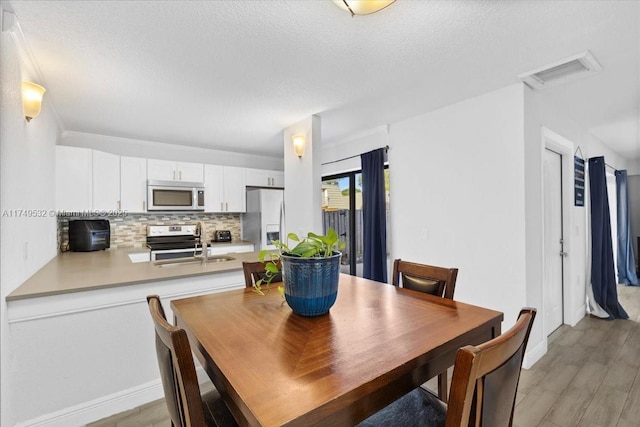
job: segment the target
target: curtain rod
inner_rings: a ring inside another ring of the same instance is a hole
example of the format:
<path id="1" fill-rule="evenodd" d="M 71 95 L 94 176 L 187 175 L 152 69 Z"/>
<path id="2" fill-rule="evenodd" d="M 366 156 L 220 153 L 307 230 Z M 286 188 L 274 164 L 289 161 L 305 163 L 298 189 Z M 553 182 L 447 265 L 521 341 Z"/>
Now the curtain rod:
<path id="1" fill-rule="evenodd" d="M 339 162 L 350 159 L 355 158 L 360 156 L 362 154 L 357 154 L 359 155 L 355 155 L 347 157 L 340 159 L 327 162 L 321 164 L 321 165 L 325 165 Z M 383 147 L 381 147 L 378 149 L 384 148 L 386 153 L 390 147 L 387 145 Z M 374 150 L 376 149 L 372 150 L 370 151 L 376 151 Z"/>
<path id="2" fill-rule="evenodd" d="M 608 167 L 612 169 L 616 172 L 619 170 L 613 166 L 612 166 L 605 162 L 605 167 Z M 590 158 L 588 158 L 587 161 L 592 159 Z"/>

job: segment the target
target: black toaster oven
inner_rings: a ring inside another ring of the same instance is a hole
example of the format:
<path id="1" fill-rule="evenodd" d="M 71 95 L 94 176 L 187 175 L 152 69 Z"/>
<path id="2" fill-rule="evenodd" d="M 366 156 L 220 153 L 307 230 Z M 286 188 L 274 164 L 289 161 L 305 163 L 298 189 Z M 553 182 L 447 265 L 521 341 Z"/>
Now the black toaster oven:
<path id="1" fill-rule="evenodd" d="M 104 219 L 96 220 L 69 220 L 69 249 L 72 251 L 81 252 L 96 251 L 110 248 L 110 225 L 108 220 Z"/>
<path id="2" fill-rule="evenodd" d="M 218 230 L 214 232 L 214 239 L 212 239 L 216 242 L 231 242 L 232 240 L 232 236 L 230 231 L 228 230 Z"/>

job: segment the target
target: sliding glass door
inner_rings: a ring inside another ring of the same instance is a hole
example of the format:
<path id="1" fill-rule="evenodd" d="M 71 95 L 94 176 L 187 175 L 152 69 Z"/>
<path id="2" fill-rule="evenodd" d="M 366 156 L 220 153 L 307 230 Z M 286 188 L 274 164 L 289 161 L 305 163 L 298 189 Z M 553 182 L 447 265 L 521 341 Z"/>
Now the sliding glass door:
<path id="1" fill-rule="evenodd" d="M 361 277 L 363 272 L 363 226 L 362 198 L 363 194 L 362 183 L 362 175 L 360 171 L 356 171 L 324 177 L 322 182 L 322 194 L 323 226 L 325 234 L 330 226 L 335 229 L 341 240 L 346 241 L 346 247 L 343 252 L 341 272 Z M 385 171 L 385 184 L 388 213 L 389 187 L 389 171 L 388 167 Z"/>

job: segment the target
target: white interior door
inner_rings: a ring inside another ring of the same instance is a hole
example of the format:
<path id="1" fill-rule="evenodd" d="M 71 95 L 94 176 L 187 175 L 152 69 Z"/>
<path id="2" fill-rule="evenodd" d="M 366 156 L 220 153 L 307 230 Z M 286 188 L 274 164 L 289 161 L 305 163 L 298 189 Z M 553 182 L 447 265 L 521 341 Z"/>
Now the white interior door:
<path id="1" fill-rule="evenodd" d="M 557 153 L 545 148 L 544 159 L 544 255 L 545 259 L 544 278 L 544 328 L 547 336 L 563 324 L 563 264 L 564 256 L 563 247 L 562 212 L 562 156 Z"/>

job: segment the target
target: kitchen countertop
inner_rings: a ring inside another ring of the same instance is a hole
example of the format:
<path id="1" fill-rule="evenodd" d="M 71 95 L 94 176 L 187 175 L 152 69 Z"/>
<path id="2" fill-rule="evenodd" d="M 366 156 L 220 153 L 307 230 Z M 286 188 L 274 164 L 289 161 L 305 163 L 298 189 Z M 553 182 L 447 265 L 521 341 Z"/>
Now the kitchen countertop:
<path id="1" fill-rule="evenodd" d="M 113 248 L 104 251 L 88 252 L 66 252 L 59 254 L 5 298 L 8 301 L 85 291 L 156 281 L 211 274 L 237 270 L 241 270 L 243 261 L 257 261 L 259 252 L 234 253 L 227 254 L 236 259 L 223 262 L 210 262 L 206 265 L 196 264 L 190 264 L 167 267 L 158 267 L 152 262 L 132 263 L 127 254 L 144 252 L 144 248 Z"/>

